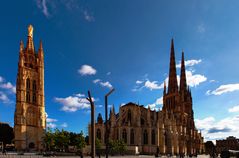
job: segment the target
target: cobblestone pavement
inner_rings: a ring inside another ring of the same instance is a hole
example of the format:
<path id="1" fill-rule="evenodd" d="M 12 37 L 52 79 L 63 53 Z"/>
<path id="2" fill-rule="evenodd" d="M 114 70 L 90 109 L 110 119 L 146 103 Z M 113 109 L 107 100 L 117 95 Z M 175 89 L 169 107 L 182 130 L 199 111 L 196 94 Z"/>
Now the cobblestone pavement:
<path id="1" fill-rule="evenodd" d="M 5 155 L 0 154 L 0 158 L 46 158 L 41 155 L 26 154 L 24 155 L 17 155 L 14 153 L 10 153 Z M 139 155 L 135 156 L 109 156 L 109 158 L 155 158 L 155 156 L 143 155 Z M 56 156 L 58 157 L 53 157 L 56 158 L 80 158 L 80 156 Z M 206 155 L 198 155 L 198 158 L 210 158 L 210 156 Z M 159 158 L 167 158 L 167 156 L 162 156 Z M 84 158 L 91 158 L 88 156 L 84 156 Z M 177 158 L 176 156 L 172 156 L 171 158 Z M 104 158 L 104 156 L 101 156 L 101 158 Z M 98 156 L 94 157 L 97 158 L 98 158 Z M 194 156 L 193 158 L 195 158 Z"/>

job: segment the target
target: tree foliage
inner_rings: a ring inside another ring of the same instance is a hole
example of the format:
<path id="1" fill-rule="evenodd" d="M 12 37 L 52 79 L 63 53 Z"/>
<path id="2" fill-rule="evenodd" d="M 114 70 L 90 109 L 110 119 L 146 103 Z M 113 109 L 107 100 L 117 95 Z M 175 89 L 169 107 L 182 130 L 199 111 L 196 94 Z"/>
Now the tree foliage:
<path id="1" fill-rule="evenodd" d="M 3 142 L 4 148 L 6 144 L 11 144 L 14 137 L 13 128 L 9 126 L 9 124 L 4 123 L 0 123 L 0 142 Z"/>
<path id="2" fill-rule="evenodd" d="M 68 151 L 70 145 L 71 146 L 72 146 L 79 150 L 81 150 L 85 147 L 86 143 L 85 142 L 85 138 L 83 134 L 83 132 L 79 133 L 69 132 L 62 129 L 63 130 L 56 129 L 53 131 L 49 128 L 48 128 L 43 139 L 44 141 L 45 146 L 47 151 L 53 151 L 51 150 L 57 151 L 61 151 L 63 152 Z"/>
<path id="3" fill-rule="evenodd" d="M 118 155 L 116 154 L 124 155 L 125 151 L 126 153 L 127 148 L 125 142 L 122 140 L 110 140 L 109 142 L 109 146 L 111 155 Z"/>

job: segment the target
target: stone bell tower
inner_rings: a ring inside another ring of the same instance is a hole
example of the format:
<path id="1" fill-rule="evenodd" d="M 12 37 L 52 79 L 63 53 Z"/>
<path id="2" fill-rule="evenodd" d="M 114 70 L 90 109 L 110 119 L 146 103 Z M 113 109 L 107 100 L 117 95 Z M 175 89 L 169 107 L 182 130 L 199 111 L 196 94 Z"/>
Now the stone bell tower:
<path id="1" fill-rule="evenodd" d="M 37 52 L 34 47 L 33 36 L 33 29 L 32 25 L 28 25 L 28 35 L 26 47 L 21 40 L 20 44 L 19 57 L 17 78 L 16 89 L 16 105 L 14 117 L 14 124 L 15 146 L 16 150 L 38 151 L 43 149 L 43 143 L 42 138 L 43 138 L 46 125 L 46 118 L 44 98 L 44 54 L 41 40 L 40 42 L 39 48 Z"/>

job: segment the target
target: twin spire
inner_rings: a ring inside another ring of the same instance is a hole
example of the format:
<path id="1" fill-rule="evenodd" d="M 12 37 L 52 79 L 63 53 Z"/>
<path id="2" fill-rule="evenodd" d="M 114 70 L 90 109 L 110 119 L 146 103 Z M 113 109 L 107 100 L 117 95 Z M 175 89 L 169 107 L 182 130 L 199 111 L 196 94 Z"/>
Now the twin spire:
<path id="1" fill-rule="evenodd" d="M 169 78 L 168 85 L 168 93 L 173 93 L 178 92 L 178 84 L 177 79 L 176 66 L 175 59 L 174 42 L 172 38 L 171 42 L 171 46 L 170 59 Z M 180 83 L 180 88 L 179 90 L 180 92 L 188 90 L 187 89 L 187 84 L 186 80 L 185 65 L 184 56 L 184 52 L 182 52 L 181 68 Z M 164 86 L 164 92 L 166 95 L 166 86 Z"/>

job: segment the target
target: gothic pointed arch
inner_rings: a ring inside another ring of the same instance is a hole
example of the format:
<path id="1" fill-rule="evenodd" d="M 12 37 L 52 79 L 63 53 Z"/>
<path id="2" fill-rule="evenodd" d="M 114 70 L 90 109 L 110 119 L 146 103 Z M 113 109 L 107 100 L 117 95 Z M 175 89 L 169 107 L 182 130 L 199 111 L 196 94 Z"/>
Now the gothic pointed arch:
<path id="1" fill-rule="evenodd" d="M 156 139 L 156 134 L 154 128 L 151 132 L 151 144 L 154 145 L 155 145 L 156 141 L 155 143 Z"/>
<path id="2" fill-rule="evenodd" d="M 122 136 L 123 141 L 126 143 L 127 143 L 127 133 L 126 129 L 123 129 Z"/>
<path id="3" fill-rule="evenodd" d="M 101 130 L 99 129 L 97 129 L 96 136 L 100 141 L 101 139 Z"/>
<path id="4" fill-rule="evenodd" d="M 134 129 L 131 129 L 130 134 L 130 144 L 133 145 L 135 144 L 134 139 L 135 141 L 135 134 Z"/>
<path id="5" fill-rule="evenodd" d="M 148 144 L 148 133 L 146 129 L 145 129 L 143 133 L 143 144 L 146 145 Z"/>

